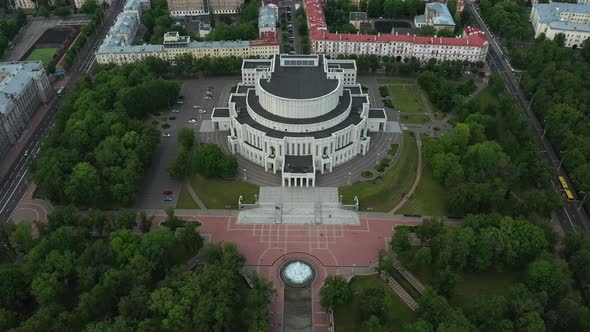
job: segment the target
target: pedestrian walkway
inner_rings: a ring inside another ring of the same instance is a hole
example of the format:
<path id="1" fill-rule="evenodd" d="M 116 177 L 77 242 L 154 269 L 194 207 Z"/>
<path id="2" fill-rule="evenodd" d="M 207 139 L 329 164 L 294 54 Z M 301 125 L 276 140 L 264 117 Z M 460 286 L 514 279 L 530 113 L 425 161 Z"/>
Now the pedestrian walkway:
<path id="1" fill-rule="evenodd" d="M 420 294 L 423 294 L 425 287 L 414 275 L 403 267 L 397 258 L 393 258 L 393 264 L 396 269 Z"/>
<path id="2" fill-rule="evenodd" d="M 415 311 L 418 307 L 417 303 L 401 286 L 398 282 L 385 272 L 384 271 L 380 273 L 381 279 L 385 281 L 392 290 L 405 302 L 412 311 Z"/>
<path id="3" fill-rule="evenodd" d="M 184 185 L 190 194 L 193 199 L 197 204 L 201 210 L 207 210 L 207 208 L 201 200 L 197 195 L 192 187 L 192 186 L 189 181 L 185 181 Z"/>

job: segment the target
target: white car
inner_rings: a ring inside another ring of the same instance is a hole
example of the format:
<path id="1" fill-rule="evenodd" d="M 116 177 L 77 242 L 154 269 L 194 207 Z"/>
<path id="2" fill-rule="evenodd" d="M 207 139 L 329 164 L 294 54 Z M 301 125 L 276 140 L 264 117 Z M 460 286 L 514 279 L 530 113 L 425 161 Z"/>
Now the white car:
<path id="1" fill-rule="evenodd" d="M 174 109 L 170 112 L 174 113 L 178 113 L 181 111 L 177 109 Z"/>
<path id="2" fill-rule="evenodd" d="M 201 114 L 205 114 L 208 112 L 206 110 L 200 109 L 199 112 Z"/>
<path id="3" fill-rule="evenodd" d="M 211 96 L 209 96 L 209 95 L 204 98 L 207 100 L 211 100 L 212 99 Z"/>
<path id="4" fill-rule="evenodd" d="M 193 109 L 197 110 L 198 109 L 201 107 L 198 105 L 193 105 Z"/>
<path id="5" fill-rule="evenodd" d="M 165 137 L 169 137 L 172 135 L 169 133 L 163 133 L 162 136 Z"/>
<path id="6" fill-rule="evenodd" d="M 191 124 L 196 124 L 197 122 L 197 120 L 193 118 L 194 119 L 190 119 L 189 122 Z"/>

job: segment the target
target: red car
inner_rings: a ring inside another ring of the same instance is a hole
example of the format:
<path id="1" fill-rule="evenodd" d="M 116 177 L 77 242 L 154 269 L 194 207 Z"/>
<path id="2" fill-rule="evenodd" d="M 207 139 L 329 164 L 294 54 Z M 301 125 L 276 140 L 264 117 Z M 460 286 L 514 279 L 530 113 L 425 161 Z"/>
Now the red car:
<path id="1" fill-rule="evenodd" d="M 163 195 L 169 196 L 173 194 L 173 192 L 171 191 L 165 191 L 164 190 Z"/>

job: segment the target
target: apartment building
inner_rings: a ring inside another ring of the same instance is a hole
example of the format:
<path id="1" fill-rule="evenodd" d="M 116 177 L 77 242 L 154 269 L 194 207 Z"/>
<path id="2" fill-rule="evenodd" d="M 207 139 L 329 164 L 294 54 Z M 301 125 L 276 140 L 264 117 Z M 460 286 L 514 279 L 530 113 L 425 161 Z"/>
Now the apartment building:
<path id="1" fill-rule="evenodd" d="M 182 17 L 215 14 L 237 14 L 244 1 L 242 0 L 168 0 L 168 7 L 172 17 Z"/>
<path id="2" fill-rule="evenodd" d="M 554 2 L 546 4 L 534 4 L 530 16 L 530 20 L 534 30 L 536 38 L 543 34 L 549 39 L 553 40 L 557 34 L 562 34 L 565 36 L 565 47 L 570 47 L 575 48 L 580 47 L 585 40 L 590 36 L 590 4 L 576 4 Z"/>
<path id="3" fill-rule="evenodd" d="M 44 69 L 42 62 L 25 62 L 0 62 L 0 159 L 4 157 L 21 135 L 29 126 L 30 121 L 35 114 L 40 104 L 48 102 L 53 92 L 52 88 Z"/>

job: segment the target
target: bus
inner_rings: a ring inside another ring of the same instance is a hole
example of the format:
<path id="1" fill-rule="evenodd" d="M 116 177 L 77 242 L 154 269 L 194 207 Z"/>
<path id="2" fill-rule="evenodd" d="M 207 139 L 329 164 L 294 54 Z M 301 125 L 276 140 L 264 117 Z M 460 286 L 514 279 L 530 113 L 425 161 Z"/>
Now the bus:
<path id="1" fill-rule="evenodd" d="M 568 201 L 573 201 L 575 199 L 572 193 L 569 189 L 564 189 L 565 195 Z"/>
<path id="2" fill-rule="evenodd" d="M 568 185 L 567 182 L 563 176 L 560 176 L 558 177 L 561 184 L 562 189 L 568 189 Z"/>
<path id="3" fill-rule="evenodd" d="M 65 87 L 62 86 L 57 92 L 57 95 L 61 97 L 65 92 Z"/>

